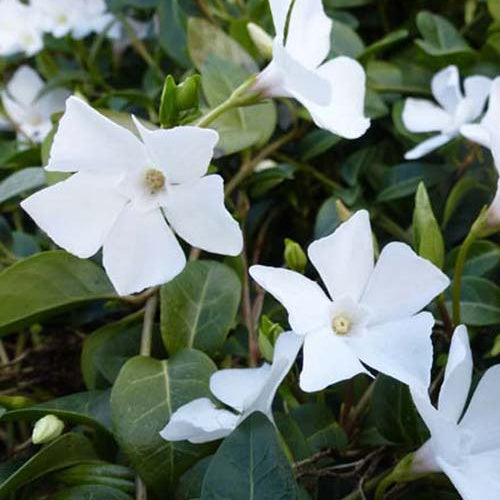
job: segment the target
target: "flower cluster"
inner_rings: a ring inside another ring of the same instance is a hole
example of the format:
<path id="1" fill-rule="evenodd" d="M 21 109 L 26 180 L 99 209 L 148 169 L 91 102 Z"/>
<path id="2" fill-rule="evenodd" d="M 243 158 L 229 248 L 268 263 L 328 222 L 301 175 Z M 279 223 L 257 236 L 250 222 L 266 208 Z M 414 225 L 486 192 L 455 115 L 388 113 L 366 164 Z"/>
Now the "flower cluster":
<path id="1" fill-rule="evenodd" d="M 69 35 L 76 39 L 81 39 L 92 33 L 99 33 L 106 31 L 108 38 L 119 39 L 125 36 L 121 24 L 116 22 L 115 17 L 108 10 L 105 0 L 31 0 L 28 4 L 22 3 L 18 0 L 0 0 L 0 56 L 8 56 L 19 53 L 23 53 L 27 56 L 31 56 L 43 49 L 43 35 L 47 33 L 57 38 Z M 132 28 L 141 39 L 145 36 L 148 25 L 141 23 L 133 23 Z"/>

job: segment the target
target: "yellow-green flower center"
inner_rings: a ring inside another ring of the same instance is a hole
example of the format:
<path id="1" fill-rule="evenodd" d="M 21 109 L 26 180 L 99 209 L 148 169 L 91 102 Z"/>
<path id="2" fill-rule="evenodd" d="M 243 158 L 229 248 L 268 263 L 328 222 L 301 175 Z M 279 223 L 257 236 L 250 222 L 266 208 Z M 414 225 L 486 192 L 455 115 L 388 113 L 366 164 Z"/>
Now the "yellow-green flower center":
<path id="1" fill-rule="evenodd" d="M 351 322 L 349 319 L 342 315 L 337 315 L 339 316 L 334 317 L 332 321 L 332 328 L 335 333 L 341 335 L 345 335 L 349 333 L 351 326 Z"/>
<path id="2" fill-rule="evenodd" d="M 161 190 L 165 187 L 166 180 L 164 174 L 160 171 L 151 167 L 150 169 L 146 170 L 145 175 L 145 183 L 151 194 L 155 194 Z"/>

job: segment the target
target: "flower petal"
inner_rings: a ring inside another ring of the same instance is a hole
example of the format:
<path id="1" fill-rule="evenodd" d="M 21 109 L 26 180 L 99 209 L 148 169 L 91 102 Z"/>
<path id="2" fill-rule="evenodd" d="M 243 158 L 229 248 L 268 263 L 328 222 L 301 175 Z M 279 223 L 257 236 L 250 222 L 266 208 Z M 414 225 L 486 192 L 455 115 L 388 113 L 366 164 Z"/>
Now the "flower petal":
<path id="1" fill-rule="evenodd" d="M 190 126 L 183 126 L 166 129 L 149 130 L 141 124 L 139 120 L 133 117 L 134 122 L 143 140 L 154 167 L 163 171 L 169 184 L 180 184 L 198 179 L 206 173 L 213 155 L 214 149 L 219 139 L 218 133 L 214 130 Z"/>
<path id="2" fill-rule="evenodd" d="M 8 94 L 18 103 L 26 107 L 31 105 L 39 93 L 44 88 L 44 83 L 36 71 L 27 65 L 23 65 L 16 71 L 6 86 Z"/>
<path id="3" fill-rule="evenodd" d="M 440 105 L 450 114 L 454 114 L 459 102 L 463 99 L 462 93 L 460 89 L 460 85 L 458 68 L 453 65 L 445 68 L 434 75 L 431 82 L 432 93 Z"/>
<path id="4" fill-rule="evenodd" d="M 344 296 L 348 296 L 354 301 L 359 301 L 373 270 L 374 262 L 373 241 L 368 211 L 360 210 L 353 215 L 350 219 L 342 224 L 330 235 L 315 241 L 308 247 L 308 255 L 326 286 L 332 299 L 336 300 Z"/>
<path id="5" fill-rule="evenodd" d="M 463 412 L 470 388 L 472 375 L 473 363 L 467 330 L 465 326 L 461 325 L 456 328 L 452 338 L 443 382 L 440 392 L 438 402 L 438 410 L 454 422 L 458 421 Z"/>
<path id="6" fill-rule="evenodd" d="M 449 278 L 430 262 L 420 257 L 406 244 L 394 242 L 387 245 L 382 251 L 360 303 L 370 310 L 370 324 L 374 324 L 411 316 L 423 309 L 430 301 L 445 289 L 450 283 Z"/>
<path id="7" fill-rule="evenodd" d="M 327 62 L 317 69 L 316 73 L 327 80 L 331 88 L 331 96 L 327 105 L 321 106 L 303 96 L 296 97 L 309 111 L 314 121 L 319 127 L 345 138 L 354 139 L 363 135 L 370 126 L 370 120 L 364 116 L 364 106 L 366 86 L 366 77 L 363 67 L 355 60 L 347 57 L 341 56 Z"/>
<path id="8" fill-rule="evenodd" d="M 303 337 L 290 331 L 280 334 L 275 344 L 273 360 L 270 373 L 265 383 L 253 403 L 244 411 L 244 417 L 255 411 L 259 411 L 267 415 L 270 420 L 273 421 L 272 410 L 272 405 L 276 392 L 292 366 L 303 343 Z"/>
<path id="9" fill-rule="evenodd" d="M 477 143 L 486 148 L 490 148 L 491 144 L 491 137 L 489 132 L 486 127 L 480 124 L 466 124 L 461 126 L 460 133 L 469 140 Z"/>
<path id="10" fill-rule="evenodd" d="M 364 373 L 371 376 L 369 372 L 365 369 L 350 347 L 341 339 L 328 328 L 323 328 L 307 335 L 304 340 L 303 357 L 303 367 L 300 377 L 300 386 L 303 391 L 308 392 L 313 392 L 322 390 L 328 386 L 341 381 L 349 379 L 360 373 Z"/>
<path id="11" fill-rule="evenodd" d="M 292 96 L 302 103 L 306 106 L 312 102 L 321 106 L 327 106 L 331 100 L 332 90 L 327 79 L 321 76 L 318 71 L 309 69 L 293 58 L 283 46 L 275 40 L 273 47 L 273 59 L 269 66 L 260 75 L 271 75 L 270 82 L 266 89 L 266 82 L 257 77 L 257 88 L 264 90 L 265 94 L 271 97 L 287 97 Z"/>
<path id="12" fill-rule="evenodd" d="M 187 404 L 182 406 L 173 413 L 168 423 L 160 433 L 161 437 L 168 441 L 176 441 L 187 440 L 193 443 L 202 443 L 219 439 L 228 436 L 236 427 L 240 417 L 224 409 L 219 409 L 207 398 L 200 398 L 194 400 Z"/>
<path id="13" fill-rule="evenodd" d="M 164 284 L 172 279 L 182 271 L 186 262 L 185 256 L 178 242 L 163 217 L 159 209 L 146 213 L 141 213 L 135 210 L 128 205 L 117 220 L 104 242 L 103 251 L 103 263 L 107 273 L 115 288 L 120 295 L 125 295 L 141 291 L 148 287 Z"/>
<path id="14" fill-rule="evenodd" d="M 470 456 L 458 466 L 451 465 L 443 460 L 438 459 L 444 472 L 449 478 L 464 500 L 497 500 L 500 495 L 500 470 L 498 466 L 500 462 L 500 450 L 488 453 Z"/>
<path id="15" fill-rule="evenodd" d="M 495 226 L 500 225 L 500 177 L 498 180 L 496 193 L 494 198 L 489 207 L 486 214 L 489 226 Z"/>
<path id="16" fill-rule="evenodd" d="M 249 268 L 249 273 L 256 282 L 279 301 L 285 308 L 289 315 L 289 322 L 292 328 L 297 334 L 304 335 L 327 324 L 329 320 L 328 313 L 331 302 L 317 283 L 298 273 L 285 269 L 256 265 Z"/>
<path id="17" fill-rule="evenodd" d="M 63 111 L 65 107 L 65 101 L 69 98 L 70 94 L 68 90 L 64 89 L 55 89 L 55 90 L 48 92 L 43 95 L 37 100 L 35 104 L 38 109 L 43 117 L 49 118 L 55 113 Z"/>
<path id="18" fill-rule="evenodd" d="M 306 67 L 312 69 L 317 68 L 326 57 L 330 50 L 330 34 L 332 27 L 332 22 L 326 14 L 323 7 L 322 0 L 303 0 L 294 2 L 290 16 L 288 31 L 285 46 L 289 54 L 295 59 L 300 62 Z"/>
<path id="19" fill-rule="evenodd" d="M 218 175 L 210 175 L 192 182 L 181 185 L 168 187 L 166 204 L 164 208 L 167 219 L 177 234 L 193 246 L 211 252 L 226 255 L 237 255 L 242 251 L 243 243 L 242 233 L 238 224 L 224 206 L 223 178 Z"/>
<path id="20" fill-rule="evenodd" d="M 500 450 L 500 402 L 497 395 L 500 384 L 500 365 L 496 365 L 488 369 L 481 379 L 476 389 L 468 407 L 460 423 L 460 427 L 470 430 L 474 435 L 474 441 L 473 452 L 478 453 L 496 448 Z"/>
<path id="21" fill-rule="evenodd" d="M 409 98 L 405 100 L 402 115 L 402 120 L 406 129 L 413 133 L 419 133 L 437 131 L 441 131 L 450 126 L 453 120 L 452 116 L 440 107 L 431 101 L 424 99 Z"/>
<path id="22" fill-rule="evenodd" d="M 270 7 L 272 15 L 275 28 L 276 37 L 282 44 L 283 42 L 284 34 L 289 11 L 292 0 L 269 0 Z"/>
<path id="23" fill-rule="evenodd" d="M 424 156 L 445 144 L 451 140 L 455 136 L 448 134 L 439 134 L 422 142 L 414 148 L 407 152 L 404 157 L 407 160 L 413 160 L 418 159 Z"/>
<path id="24" fill-rule="evenodd" d="M 93 255 L 99 250 L 127 201 L 116 190 L 116 178 L 108 176 L 91 175 L 84 173 L 77 173 L 66 180 L 41 190 L 24 200 L 21 204 L 22 208 L 29 214 L 40 228 L 59 246 L 78 257 L 87 258 Z"/>
<path id="25" fill-rule="evenodd" d="M 465 99 L 469 100 L 472 106 L 471 115 L 471 119 L 474 120 L 481 115 L 491 91 L 492 84 L 492 80 L 488 77 L 476 75 L 469 77 L 464 80 Z"/>
<path id="26" fill-rule="evenodd" d="M 371 367 L 404 383 L 425 388 L 429 387 L 433 356 L 433 349 L 431 337 L 434 320 L 432 314 L 425 312 L 409 318 L 395 321 L 368 328 L 358 335 L 347 336 L 346 341 L 362 362 Z"/>
<path id="27" fill-rule="evenodd" d="M 253 403 L 256 397 L 268 380 L 271 372 L 271 365 L 265 363 L 261 367 L 255 368 L 235 368 L 219 370 L 212 375 L 210 379 L 210 389 L 214 396 L 222 402 L 240 412 L 242 412 Z"/>
<path id="28" fill-rule="evenodd" d="M 54 138 L 47 170 L 52 171 L 70 172 L 81 171 L 108 172 L 121 172 L 147 168 L 148 161 L 143 144 L 139 140 L 134 134 L 125 128 L 118 125 L 99 113 L 81 99 L 72 96 L 66 102 L 66 110 L 59 124 L 58 130 Z"/>

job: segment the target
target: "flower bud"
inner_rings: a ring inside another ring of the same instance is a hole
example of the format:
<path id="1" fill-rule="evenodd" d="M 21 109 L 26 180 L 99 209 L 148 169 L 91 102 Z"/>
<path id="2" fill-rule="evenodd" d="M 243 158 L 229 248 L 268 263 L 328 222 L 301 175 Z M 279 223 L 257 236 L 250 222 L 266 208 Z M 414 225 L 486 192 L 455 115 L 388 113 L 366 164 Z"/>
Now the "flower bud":
<path id="1" fill-rule="evenodd" d="M 54 415 L 49 414 L 42 418 L 38 420 L 35 424 L 32 434 L 32 440 L 33 444 L 40 444 L 49 442 L 60 436 L 62 434 L 64 427 L 64 423 L 59 418 Z"/>
<path id="2" fill-rule="evenodd" d="M 300 273 L 304 273 L 307 263 L 307 258 L 303 250 L 298 243 L 290 239 L 286 238 L 285 241 L 284 259 L 287 266 L 290 269 Z"/>
<path id="3" fill-rule="evenodd" d="M 253 42 L 261 55 L 264 59 L 268 60 L 272 59 L 273 51 L 273 41 L 270 35 L 258 25 L 252 22 L 247 24 L 247 29 L 250 37 Z"/>
<path id="4" fill-rule="evenodd" d="M 269 362 L 272 362 L 273 358 L 274 349 L 274 345 L 278 337 L 283 331 L 282 327 L 278 324 L 273 322 L 265 315 L 263 315 L 260 322 L 258 339 L 258 343 L 259 349 L 264 359 Z"/>

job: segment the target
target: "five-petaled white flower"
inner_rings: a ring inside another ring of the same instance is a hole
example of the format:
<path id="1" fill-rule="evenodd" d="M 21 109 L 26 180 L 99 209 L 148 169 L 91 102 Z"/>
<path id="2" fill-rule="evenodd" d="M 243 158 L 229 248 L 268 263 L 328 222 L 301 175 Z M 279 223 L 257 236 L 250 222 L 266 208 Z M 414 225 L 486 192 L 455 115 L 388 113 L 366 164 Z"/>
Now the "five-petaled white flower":
<path id="1" fill-rule="evenodd" d="M 210 390 L 218 400 L 234 409 L 237 413 L 223 409 L 217 408 L 209 398 L 201 398 L 194 400 L 179 408 L 174 412 L 165 428 L 160 433 L 165 440 L 171 441 L 188 440 L 193 443 L 201 443 L 222 438 L 228 435 L 245 419 L 251 414 L 258 411 L 264 413 L 273 423 L 272 405 L 275 394 L 279 386 L 289 371 L 302 344 L 302 338 L 292 332 L 284 332 L 278 338 L 275 346 L 272 366 L 266 363 L 258 368 L 228 369 L 221 370 L 212 375 L 210 381 Z"/>
<path id="2" fill-rule="evenodd" d="M 437 132 L 440 133 L 424 141 L 404 155 L 407 160 L 417 159 L 427 154 L 445 144 L 460 134 L 460 129 L 464 124 L 472 122 L 480 116 L 483 110 L 490 91 L 491 79 L 483 76 L 472 76 L 464 79 L 465 96 L 461 90 L 458 70 L 456 66 L 449 66 L 434 75 L 431 82 L 432 94 L 439 105 L 429 100 L 424 99 L 408 98 L 405 102 L 402 115 L 402 119 L 405 126 L 412 133 Z"/>
<path id="3" fill-rule="evenodd" d="M 330 35 L 332 24 L 324 11 L 321 0 L 273 0 L 269 0 L 274 22 L 276 35 L 273 45 L 273 60 L 257 77 L 255 89 L 270 97 L 292 97 L 298 100 L 310 113 L 315 123 L 322 128 L 349 139 L 361 137 L 370 125 L 370 121 L 364 116 L 365 72 L 358 62 L 348 57 L 341 56 L 323 63 L 330 50 Z"/>
<path id="4" fill-rule="evenodd" d="M 219 135 L 213 130 L 187 126 L 164 130 L 149 130 L 134 118 L 135 124 L 142 140 L 125 128 L 118 125 L 100 114 L 83 101 L 75 97 L 70 97 L 53 142 L 47 171 L 77 172 L 68 179 L 40 191 L 22 201 L 22 206 L 42 229 L 61 247 L 82 258 L 91 257 L 103 246 L 103 263 L 107 273 L 118 292 L 122 294 L 137 292 L 147 287 L 167 282 L 181 272 L 185 265 L 185 256 L 172 231 L 192 245 L 214 253 L 237 255 L 242 250 L 242 236 L 239 226 L 224 207 L 223 180 L 219 175 L 205 175 Z"/>
<path id="5" fill-rule="evenodd" d="M 40 51 L 43 47 L 43 32 L 39 16 L 33 10 L 30 6 L 22 3 L 17 0 L 0 0 L 0 56 L 8 56 L 22 52 L 29 56 L 33 55 Z"/>
<path id="6" fill-rule="evenodd" d="M 319 273 L 330 294 L 331 300 L 317 283 L 293 271 L 258 265 L 250 268 L 250 275 L 288 310 L 290 327 L 298 334 L 304 336 L 303 368 L 300 378 L 300 387 L 307 392 L 320 390 L 331 384 L 350 378 L 359 373 L 369 373 L 361 362 L 403 382 L 428 386 L 432 361 L 432 345 L 430 337 L 434 320 L 429 312 L 418 312 L 449 285 L 449 280 L 440 270 L 414 253 L 408 245 L 400 243 L 390 243 L 382 251 L 375 267 L 372 236 L 368 213 L 363 210 L 358 212 L 329 236 L 313 242 L 308 249 L 309 258 Z"/>
<path id="7" fill-rule="evenodd" d="M 70 93 L 66 90 L 62 89 L 51 90 L 41 95 L 45 85 L 39 75 L 30 66 L 21 66 L 14 74 L 0 95 L 5 112 L 18 132 L 18 139 L 23 140 L 27 139 L 33 142 L 41 142 L 51 130 L 52 126 L 51 117 L 54 113 L 63 111 L 65 102 Z"/>
<path id="8" fill-rule="evenodd" d="M 470 140 L 474 141 L 487 148 L 491 149 L 494 161 L 499 177 L 497 184 L 496 194 L 487 212 L 487 216 L 489 224 L 496 226 L 500 225 L 500 129 L 499 125 L 500 121 L 500 77 L 496 77 L 493 81 L 489 98 L 488 109 L 479 124 L 468 124 L 461 127 L 461 133 Z"/>
<path id="9" fill-rule="evenodd" d="M 471 383 L 473 364 L 467 331 L 464 326 L 458 326 L 453 336 L 443 383 L 439 395 L 437 409 L 431 404 L 428 393 L 420 388 L 411 388 L 413 399 L 420 414 L 430 431 L 431 437 L 415 454 L 410 471 L 416 474 L 442 471 L 446 474 L 465 500 L 497 500 L 500 496 L 500 404 L 498 400 L 498 389 L 500 385 L 500 365 L 495 366 L 486 371 L 477 387 L 465 413 L 463 414 Z"/>

